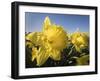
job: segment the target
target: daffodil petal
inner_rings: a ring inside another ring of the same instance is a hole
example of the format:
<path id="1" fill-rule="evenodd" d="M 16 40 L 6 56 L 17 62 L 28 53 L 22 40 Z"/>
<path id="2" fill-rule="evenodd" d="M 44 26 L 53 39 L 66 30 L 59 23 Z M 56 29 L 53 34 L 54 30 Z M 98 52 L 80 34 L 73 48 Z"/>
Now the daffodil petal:
<path id="1" fill-rule="evenodd" d="M 32 60 L 33 62 L 36 58 L 37 52 L 38 54 L 37 48 L 32 48 Z"/>
<path id="2" fill-rule="evenodd" d="M 60 51 L 54 50 L 50 53 L 50 56 L 53 60 L 58 61 L 62 58 L 61 57 Z"/>
<path id="3" fill-rule="evenodd" d="M 89 63 L 88 64 L 89 59 L 89 55 L 83 55 L 85 56 L 81 56 L 81 57 L 76 59 L 77 63 L 77 65 L 88 65 Z"/>
<path id="4" fill-rule="evenodd" d="M 51 23 L 51 22 L 48 16 L 47 16 L 44 21 L 43 30 L 44 31 L 48 29 L 50 27 Z"/>
<path id="5" fill-rule="evenodd" d="M 77 46 L 75 46 L 76 50 L 79 52 L 81 52 L 81 48 Z"/>
<path id="6" fill-rule="evenodd" d="M 42 65 L 46 62 L 49 57 L 49 55 L 47 54 L 45 49 L 41 48 L 40 49 L 37 56 L 36 61 L 37 59 L 37 66 L 41 66 Z"/>

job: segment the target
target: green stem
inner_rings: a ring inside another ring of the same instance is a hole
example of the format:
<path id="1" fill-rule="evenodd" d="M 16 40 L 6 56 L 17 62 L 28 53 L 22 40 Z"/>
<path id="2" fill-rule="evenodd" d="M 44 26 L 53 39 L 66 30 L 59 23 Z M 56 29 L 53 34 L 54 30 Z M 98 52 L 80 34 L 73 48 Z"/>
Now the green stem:
<path id="1" fill-rule="evenodd" d="M 68 56 L 71 54 L 74 47 L 74 44 L 71 48 L 70 53 L 69 51 Z"/>

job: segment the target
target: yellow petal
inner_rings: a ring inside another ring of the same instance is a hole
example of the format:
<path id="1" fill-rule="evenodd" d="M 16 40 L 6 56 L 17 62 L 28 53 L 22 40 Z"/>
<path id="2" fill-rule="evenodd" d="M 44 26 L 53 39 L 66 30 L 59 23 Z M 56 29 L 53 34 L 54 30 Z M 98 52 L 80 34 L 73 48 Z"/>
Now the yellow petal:
<path id="1" fill-rule="evenodd" d="M 89 63 L 88 64 L 89 59 L 89 55 L 83 55 L 85 56 L 81 56 L 81 57 L 76 59 L 77 63 L 77 65 L 88 65 Z"/>
<path id="2" fill-rule="evenodd" d="M 34 36 L 36 35 L 36 32 L 31 32 L 33 33 L 29 33 L 26 37 L 26 40 L 28 40 L 32 41 Z"/>
<path id="3" fill-rule="evenodd" d="M 52 50 L 52 53 L 51 51 L 50 56 L 53 60 L 58 61 L 61 59 L 61 55 L 60 51 L 54 50 Z"/>
<path id="4" fill-rule="evenodd" d="M 51 22 L 48 16 L 47 16 L 44 21 L 43 30 L 44 31 L 48 29 L 50 27 L 51 23 Z"/>
<path id="5" fill-rule="evenodd" d="M 49 56 L 49 54 L 47 54 L 45 49 L 43 47 L 39 49 L 38 54 L 36 59 L 37 61 L 37 66 L 40 66 L 44 64 L 47 60 Z"/>
<path id="6" fill-rule="evenodd" d="M 38 32 L 31 32 L 33 33 L 29 33 L 26 37 L 26 41 L 27 40 L 31 41 L 32 44 L 37 44 L 37 40 Z"/>
<path id="7" fill-rule="evenodd" d="M 32 48 L 32 60 L 33 62 L 36 58 L 37 52 L 38 54 L 37 48 Z"/>
<path id="8" fill-rule="evenodd" d="M 81 52 L 81 48 L 75 45 L 76 50 L 79 52 Z"/>

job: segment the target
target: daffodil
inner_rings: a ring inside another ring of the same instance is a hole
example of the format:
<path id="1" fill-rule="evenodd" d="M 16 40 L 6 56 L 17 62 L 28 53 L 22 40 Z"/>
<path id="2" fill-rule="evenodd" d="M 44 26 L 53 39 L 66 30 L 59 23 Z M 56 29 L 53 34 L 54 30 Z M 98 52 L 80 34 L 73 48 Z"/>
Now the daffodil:
<path id="1" fill-rule="evenodd" d="M 67 44 L 67 39 L 68 41 L 66 33 L 61 26 L 53 24 L 51 24 L 51 22 L 49 18 L 50 17 L 46 17 L 44 21 L 44 26 L 43 30 L 44 28 L 43 32 L 44 34 L 47 38 L 47 42 L 48 46 L 47 44 L 48 48 L 49 55 L 52 59 L 56 60 L 60 60 L 61 58 L 61 51 L 65 48 Z"/>
<path id="2" fill-rule="evenodd" d="M 89 55 L 86 55 L 82 56 L 78 58 L 76 58 L 77 65 L 88 65 L 89 63 Z"/>
<path id="3" fill-rule="evenodd" d="M 46 38 L 43 34 L 42 32 L 33 32 L 31 33 L 26 36 L 26 40 L 30 40 L 28 41 L 32 42 L 33 45 L 38 46 L 42 45 L 43 43 L 46 39 Z"/>
<path id="4" fill-rule="evenodd" d="M 37 64 L 37 66 L 41 66 L 42 65 L 46 62 L 48 58 L 52 58 L 53 60 L 58 61 L 61 59 L 61 52 L 67 45 L 67 41 L 68 39 L 67 34 L 64 30 L 63 27 L 59 26 L 60 25 L 51 24 L 51 22 L 49 18 L 50 17 L 46 17 L 44 21 L 43 27 L 43 31 L 39 32 L 34 32 L 29 34 L 29 35 L 25 38 L 29 40 L 33 43 L 32 54 L 32 60 L 33 62 L 36 58 Z M 38 46 L 40 48 L 36 49 L 38 48 L 34 46 Z"/>
<path id="5" fill-rule="evenodd" d="M 80 31 L 73 33 L 71 37 L 71 40 L 75 47 L 78 52 L 81 52 L 81 48 L 85 48 L 85 47 L 89 46 L 89 37 L 86 33 L 82 32 L 78 32 Z"/>

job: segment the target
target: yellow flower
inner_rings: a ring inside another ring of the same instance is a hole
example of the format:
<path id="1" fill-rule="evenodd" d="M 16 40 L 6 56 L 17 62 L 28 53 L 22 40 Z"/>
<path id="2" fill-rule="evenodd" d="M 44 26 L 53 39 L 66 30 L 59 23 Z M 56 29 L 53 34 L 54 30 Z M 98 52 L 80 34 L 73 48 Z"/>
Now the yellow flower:
<path id="1" fill-rule="evenodd" d="M 85 48 L 85 47 L 89 46 L 89 37 L 86 33 L 82 32 L 76 32 L 72 34 L 71 39 L 71 40 L 75 47 L 77 51 L 81 52 L 81 48 Z"/>
<path id="2" fill-rule="evenodd" d="M 61 51 L 67 46 L 67 42 L 68 38 L 67 39 L 67 34 L 63 29 L 62 27 L 54 24 L 51 24 L 51 22 L 49 18 L 50 17 L 46 17 L 44 21 L 43 27 L 43 31 L 41 32 L 37 32 L 34 34 L 33 32 L 32 37 L 30 34 L 28 37 L 36 46 L 40 46 L 39 47 L 38 51 L 37 49 L 33 47 L 32 54 L 32 60 L 33 62 L 35 58 L 37 62 L 37 66 L 41 66 L 42 65 L 46 62 L 49 57 L 56 61 L 60 60 L 61 58 Z"/>
<path id="3" fill-rule="evenodd" d="M 78 58 L 76 58 L 77 65 L 88 65 L 89 64 L 88 60 L 89 62 L 89 55 L 86 55 L 82 56 Z"/>
<path id="4" fill-rule="evenodd" d="M 56 60 L 60 60 L 61 58 L 61 52 L 67 45 L 67 39 L 68 41 L 66 33 L 61 26 L 55 25 L 56 24 L 51 24 L 49 17 L 46 17 L 44 23 L 44 29 L 43 27 L 44 31 L 43 32 L 44 34 L 47 38 L 47 44 L 49 45 L 47 45 L 49 49 L 48 48 L 49 52 L 49 56 L 53 59 Z"/>

